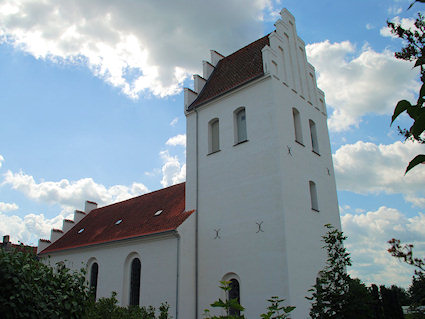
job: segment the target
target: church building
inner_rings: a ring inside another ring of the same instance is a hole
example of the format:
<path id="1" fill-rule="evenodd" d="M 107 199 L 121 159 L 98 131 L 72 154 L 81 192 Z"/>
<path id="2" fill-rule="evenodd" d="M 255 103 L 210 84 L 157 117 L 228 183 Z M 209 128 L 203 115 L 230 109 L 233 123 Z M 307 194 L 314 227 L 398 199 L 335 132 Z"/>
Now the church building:
<path id="1" fill-rule="evenodd" d="M 314 67 L 306 60 L 305 44 L 297 35 L 294 17 L 285 8 L 275 25 L 276 30 L 227 56 L 211 50 L 211 61 L 203 61 L 203 75 L 194 75 L 194 88 L 184 90 L 184 109 L 187 125 L 186 182 L 100 208 L 94 203 L 87 200 L 84 211 L 75 211 L 74 220 L 64 220 L 62 229 L 52 229 L 50 240 L 40 239 L 38 255 L 45 263 L 63 262 L 71 269 L 87 268 L 87 280 L 95 289 L 97 298 L 110 297 L 114 290 L 121 305 L 157 306 L 166 301 L 170 306 L 170 314 L 177 319 L 199 319 L 213 301 L 225 297 L 218 286 L 221 280 L 231 281 L 231 298 L 238 298 L 245 308 L 244 315 L 250 319 L 260 318 L 260 314 L 266 312 L 267 300 L 272 296 L 284 297 L 286 305 L 297 306 L 290 316 L 294 319 L 308 318 L 310 303 L 305 297 L 325 263 L 327 257 L 321 241 L 325 224 L 331 224 L 340 229 L 340 221 L 324 94 L 317 86 Z"/>

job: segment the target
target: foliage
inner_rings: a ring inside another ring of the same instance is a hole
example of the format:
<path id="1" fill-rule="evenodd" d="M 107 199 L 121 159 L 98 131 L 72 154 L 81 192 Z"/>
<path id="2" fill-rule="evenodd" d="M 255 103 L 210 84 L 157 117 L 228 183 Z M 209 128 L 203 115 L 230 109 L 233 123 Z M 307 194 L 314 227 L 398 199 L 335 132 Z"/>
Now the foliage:
<path id="1" fill-rule="evenodd" d="M 238 313 L 243 312 L 244 308 L 239 303 L 237 298 L 232 299 L 228 298 L 229 292 L 231 290 L 230 281 L 220 281 L 220 289 L 224 291 L 226 296 L 224 301 L 220 298 L 216 301 L 211 304 L 211 307 L 224 309 L 225 315 L 215 316 L 210 317 L 210 313 L 209 309 L 205 309 L 204 312 L 205 319 L 241 319 L 246 318 L 242 315 L 234 314 L 232 313 Z"/>
<path id="2" fill-rule="evenodd" d="M 414 244 L 401 244 L 401 241 L 394 238 L 387 242 L 392 246 L 387 250 L 391 255 L 399 259 L 400 259 L 406 263 L 415 267 L 415 274 L 412 279 L 412 283 L 409 288 L 410 302 L 412 310 L 416 310 L 419 306 L 425 306 L 425 258 L 421 258 L 415 257 L 413 252 Z M 425 315 L 415 314 L 414 318 L 415 317 L 420 318 L 425 318 Z"/>
<path id="3" fill-rule="evenodd" d="M 348 291 L 345 297 L 347 301 L 342 311 L 344 319 L 355 319 L 360 318 L 365 319 L 374 318 L 373 303 L 372 294 L 366 286 L 360 279 L 356 278 L 349 278 L 348 283 L 349 286 Z"/>
<path id="4" fill-rule="evenodd" d="M 85 275 L 83 271 L 77 272 L 72 272 L 63 265 L 59 265 L 54 269 L 39 262 L 34 255 L 27 252 L 14 249 L 8 250 L 0 249 L 0 286 L 2 290 L 0 296 L 0 312 L 3 318 L 82 318 L 84 314 L 85 309 L 89 302 L 89 291 L 85 281 Z"/>
<path id="5" fill-rule="evenodd" d="M 271 304 L 267 307 L 268 311 L 268 312 L 264 314 L 261 314 L 260 318 L 267 319 L 280 319 L 289 318 L 288 314 L 294 310 L 296 308 L 293 306 L 283 306 L 282 304 L 285 300 L 286 299 L 281 299 L 276 296 L 274 296 L 267 300 Z"/>
<path id="6" fill-rule="evenodd" d="M 386 319 L 404 319 L 403 314 L 400 303 L 399 301 L 396 293 L 390 289 L 384 286 L 380 286 L 380 293 L 382 302 L 382 306 L 384 317 Z"/>
<path id="7" fill-rule="evenodd" d="M 215 308 L 220 308 L 225 311 L 225 315 L 215 316 L 210 316 L 210 309 L 205 309 L 203 314 L 205 319 L 245 319 L 244 315 L 236 314 L 237 313 L 243 312 L 244 308 L 240 304 L 237 298 L 231 299 L 228 298 L 231 287 L 231 281 L 220 281 L 220 289 L 225 292 L 226 297 L 224 301 L 219 299 L 210 305 Z M 260 315 L 260 318 L 267 319 L 280 319 L 289 318 L 288 314 L 296 308 L 293 306 L 283 306 L 284 299 L 280 299 L 278 296 L 274 296 L 268 299 L 269 305 L 267 308 L 267 313 Z"/>
<path id="8" fill-rule="evenodd" d="M 346 271 L 346 267 L 351 265 L 350 256 L 343 244 L 343 242 L 346 238 L 343 233 L 331 225 L 325 225 L 328 231 L 323 237 L 322 235 L 322 240 L 325 244 L 323 247 L 327 252 L 328 257 L 324 268 L 320 273 L 319 277 L 316 279 L 316 283 L 311 290 L 312 296 L 306 298 L 312 301 L 312 307 L 310 311 L 311 318 L 342 318 L 348 302 L 347 298 L 349 290 L 349 284 L 350 278 Z"/>
<path id="9" fill-rule="evenodd" d="M 146 307 L 132 306 L 126 307 L 122 307 L 118 306 L 118 302 L 116 298 L 116 292 L 113 292 L 111 298 L 101 298 L 96 302 L 92 302 L 87 311 L 86 316 L 87 319 L 165 319 L 172 318 L 168 315 L 169 305 L 163 302 L 159 308 L 159 315 L 160 316 L 156 317 L 156 310 L 153 306 Z"/>
<path id="10" fill-rule="evenodd" d="M 392 246 L 388 249 L 388 251 L 392 256 L 402 260 L 406 263 L 413 266 L 417 267 L 420 271 L 425 271 L 425 257 L 424 259 L 418 258 L 413 256 L 413 250 L 414 246 L 411 244 L 404 244 L 402 245 L 400 240 L 394 238 L 387 242 Z"/>
<path id="11" fill-rule="evenodd" d="M 418 273 L 412 278 L 412 283 L 410 287 L 409 288 L 409 292 L 411 303 L 414 307 L 423 306 L 425 306 L 425 274 L 420 272 L 416 272 Z"/>
<path id="12" fill-rule="evenodd" d="M 418 12 L 418 17 L 415 21 L 413 30 L 409 29 L 405 29 L 399 24 L 388 21 L 387 23 L 392 33 L 401 39 L 405 40 L 406 45 L 400 51 L 395 53 L 395 58 L 415 62 L 414 67 L 420 67 L 420 77 L 422 84 L 415 105 L 406 100 L 402 100 L 397 103 L 391 121 L 391 126 L 399 115 L 405 112 L 414 121 L 409 130 L 398 127 L 399 132 L 407 139 L 421 143 L 425 143 L 425 141 L 421 136 L 425 129 L 425 67 L 425 25 L 424 16 Z M 405 174 L 417 165 L 425 162 L 425 154 L 420 154 L 411 160 L 406 169 Z M 413 1 L 409 8 L 413 5 Z"/>

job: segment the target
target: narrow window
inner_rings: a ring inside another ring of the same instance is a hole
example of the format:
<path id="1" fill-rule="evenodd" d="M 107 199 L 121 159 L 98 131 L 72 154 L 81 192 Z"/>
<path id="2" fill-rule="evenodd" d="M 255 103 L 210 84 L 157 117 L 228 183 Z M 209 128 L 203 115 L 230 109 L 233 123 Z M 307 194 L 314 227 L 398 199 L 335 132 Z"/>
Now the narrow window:
<path id="1" fill-rule="evenodd" d="M 219 121 L 218 119 L 214 119 L 210 121 L 209 126 L 209 153 L 213 153 L 218 151 L 220 150 L 219 141 Z"/>
<path id="2" fill-rule="evenodd" d="M 310 131 L 312 148 L 313 152 L 319 154 L 319 148 L 317 134 L 316 126 L 314 121 L 310 120 L 309 121 Z"/>
<path id="3" fill-rule="evenodd" d="M 131 266 L 130 287 L 130 305 L 139 305 L 140 294 L 140 290 L 141 268 L 141 264 L 140 259 L 136 258 L 132 260 Z"/>
<path id="4" fill-rule="evenodd" d="M 293 119 L 294 125 L 295 141 L 303 145 L 302 132 L 301 124 L 300 115 L 299 111 L 297 109 L 293 108 Z"/>
<path id="5" fill-rule="evenodd" d="M 247 136 L 246 117 L 246 113 L 245 108 L 240 108 L 242 109 L 238 109 L 235 113 L 236 136 L 235 144 L 237 144 L 243 142 L 247 140 Z"/>
<path id="6" fill-rule="evenodd" d="M 228 296 L 229 300 L 234 299 L 236 299 L 240 305 L 240 288 L 239 283 L 237 279 L 231 279 L 230 282 L 230 289 L 228 293 Z M 230 309 L 229 314 L 232 316 L 240 316 L 240 311 L 235 309 Z"/>
<path id="7" fill-rule="evenodd" d="M 96 262 L 92 264 L 90 272 L 90 289 L 93 294 L 95 301 L 96 299 L 97 290 L 98 276 L 98 265 Z"/>
<path id="8" fill-rule="evenodd" d="M 309 185 L 311 201 L 311 206 L 312 210 L 317 211 L 319 211 L 318 203 L 318 199 L 316 185 L 313 181 L 309 181 Z"/>

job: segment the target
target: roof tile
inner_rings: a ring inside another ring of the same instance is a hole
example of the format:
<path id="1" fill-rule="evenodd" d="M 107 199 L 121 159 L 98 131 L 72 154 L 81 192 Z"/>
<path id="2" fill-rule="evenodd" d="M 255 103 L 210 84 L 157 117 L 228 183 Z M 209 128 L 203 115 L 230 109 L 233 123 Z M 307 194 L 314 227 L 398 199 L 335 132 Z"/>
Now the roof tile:
<path id="1" fill-rule="evenodd" d="M 219 96 L 264 74 L 262 56 L 262 49 L 267 45 L 269 45 L 269 35 L 266 35 L 226 57 L 219 61 L 204 87 L 195 100 L 188 108 L 188 111 L 192 110 L 214 98 Z"/>
<path id="2" fill-rule="evenodd" d="M 186 220 L 193 212 L 185 212 L 185 183 L 181 183 L 173 186 L 146 194 L 124 201 L 107 206 L 95 209 L 88 214 L 77 224 L 60 238 L 41 252 L 41 254 L 72 248 L 80 247 L 135 237 L 150 234 L 158 233 L 170 230 L 174 230 Z M 159 210 L 164 210 L 158 217 L 153 215 Z M 115 223 L 120 219 L 123 221 L 118 224 Z M 78 231 L 84 228 L 80 234 Z"/>

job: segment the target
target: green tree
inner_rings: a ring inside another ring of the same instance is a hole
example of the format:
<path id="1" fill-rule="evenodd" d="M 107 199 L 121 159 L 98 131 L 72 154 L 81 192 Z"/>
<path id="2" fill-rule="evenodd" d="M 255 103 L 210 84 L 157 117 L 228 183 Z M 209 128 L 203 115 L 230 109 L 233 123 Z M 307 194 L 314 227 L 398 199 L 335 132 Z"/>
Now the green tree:
<path id="1" fill-rule="evenodd" d="M 317 279 L 316 283 L 311 290 L 312 296 L 306 298 L 312 301 L 312 307 L 310 311 L 311 318 L 342 318 L 348 302 L 347 297 L 349 289 L 349 284 L 350 278 L 346 270 L 347 266 L 351 266 L 351 260 L 349 254 L 343 244 L 346 237 L 343 233 L 331 225 L 325 225 L 327 232 L 322 238 L 324 244 L 323 248 L 326 249 L 328 257 L 324 268 Z"/>
<path id="2" fill-rule="evenodd" d="M 0 285 L 1 289 L 0 300 L 0 313 L 3 318 L 82 318 L 86 307 L 90 301 L 90 297 L 89 290 L 86 284 L 85 276 L 84 272 L 72 272 L 63 265 L 59 265 L 54 269 L 39 262 L 34 255 L 26 252 L 14 249 L 8 250 L 0 249 Z"/>
<path id="3" fill-rule="evenodd" d="M 425 306 L 425 274 L 422 272 L 417 272 L 413 278 L 412 277 L 412 282 L 409 288 L 409 292 L 411 304 L 415 307 L 421 306 Z"/>
<path id="4" fill-rule="evenodd" d="M 374 308 L 382 309 L 378 292 L 376 306 L 375 308 L 374 300 L 372 293 L 361 280 L 356 278 L 352 279 L 347 272 L 347 267 L 351 265 L 351 260 L 349 254 L 343 244 L 346 236 L 340 231 L 329 224 L 325 225 L 327 232 L 321 239 L 325 243 L 323 247 L 327 252 L 328 257 L 324 268 L 316 279 L 316 283 L 311 290 L 312 296 L 306 298 L 312 301 L 312 307 L 310 311 L 311 318 L 316 319 L 335 319 L 339 318 L 350 319 L 355 319 L 360 318 L 364 319 L 373 318 L 383 318 L 375 315 L 375 311 L 379 316 L 383 311 L 378 311 Z"/>
<path id="5" fill-rule="evenodd" d="M 392 246 L 387 250 L 392 256 L 402 260 L 406 263 L 415 267 L 415 273 L 412 279 L 412 283 L 409 288 L 410 302 L 411 308 L 416 312 L 419 308 L 417 307 L 425 306 L 425 258 L 421 258 L 415 257 L 413 250 L 415 245 L 411 244 L 402 244 L 400 240 L 396 239 L 391 239 L 388 243 Z M 421 310 L 422 314 L 415 314 L 415 318 L 425 318 L 425 314 Z"/>
<path id="6" fill-rule="evenodd" d="M 396 293 L 392 290 L 384 286 L 380 286 L 380 293 L 382 301 L 383 310 L 384 316 L 385 319 L 402 319 L 404 318 L 400 302 Z"/>
<path id="7" fill-rule="evenodd" d="M 360 279 L 356 278 L 349 278 L 348 282 L 349 286 L 348 292 L 345 297 L 346 297 L 347 303 L 346 303 L 343 311 L 344 319 L 355 319 L 359 318 L 366 319 L 374 319 L 373 305 L 373 301 L 372 296 L 369 290 L 366 286 Z"/>

